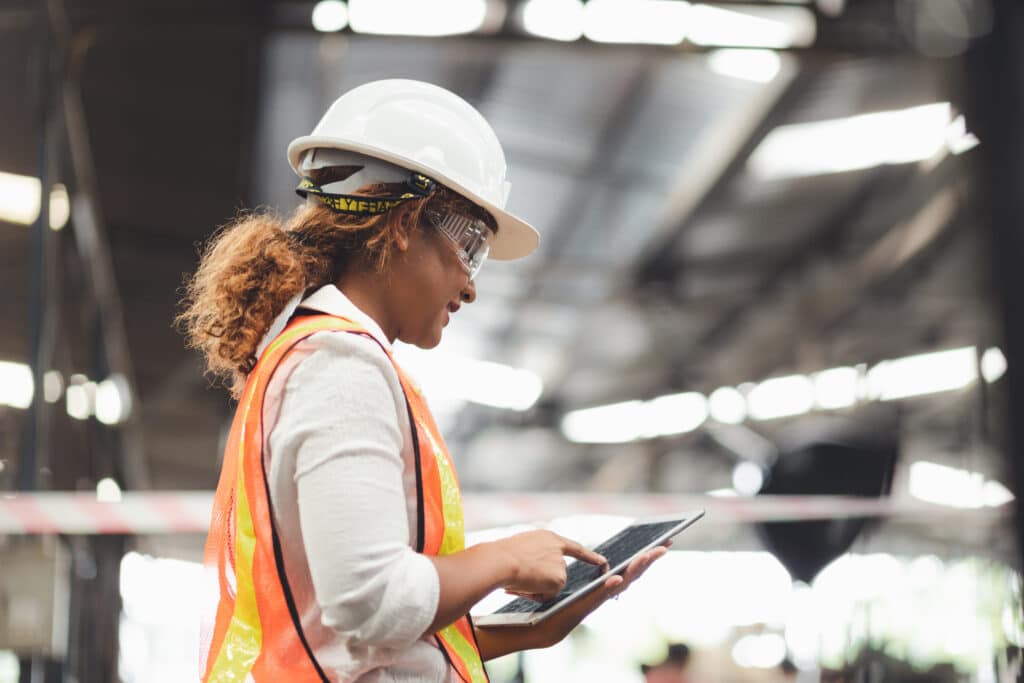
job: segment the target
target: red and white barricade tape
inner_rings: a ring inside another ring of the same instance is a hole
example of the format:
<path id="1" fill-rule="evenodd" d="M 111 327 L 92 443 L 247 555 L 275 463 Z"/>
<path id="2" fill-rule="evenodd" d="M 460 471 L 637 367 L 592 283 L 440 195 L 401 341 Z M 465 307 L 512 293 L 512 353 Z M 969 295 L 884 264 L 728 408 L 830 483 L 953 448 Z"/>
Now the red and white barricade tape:
<path id="1" fill-rule="evenodd" d="M 660 494 L 602 494 L 562 492 L 519 494 L 468 494 L 464 496 L 465 517 L 469 531 L 518 524 L 543 524 L 555 518 L 577 515 L 614 515 L 633 518 L 659 517 L 698 509 L 707 511 L 704 523 L 740 523 L 856 517 L 889 517 L 912 520 L 931 521 L 953 517 L 986 520 L 1006 514 L 1011 507 L 964 510 L 912 500 L 877 499 L 833 496 L 765 496 L 750 498 Z M 133 534 L 205 533 L 209 526 L 213 494 L 207 491 L 124 492 L 117 502 L 102 502 L 91 492 L 48 492 L 0 495 L 0 534 Z"/>

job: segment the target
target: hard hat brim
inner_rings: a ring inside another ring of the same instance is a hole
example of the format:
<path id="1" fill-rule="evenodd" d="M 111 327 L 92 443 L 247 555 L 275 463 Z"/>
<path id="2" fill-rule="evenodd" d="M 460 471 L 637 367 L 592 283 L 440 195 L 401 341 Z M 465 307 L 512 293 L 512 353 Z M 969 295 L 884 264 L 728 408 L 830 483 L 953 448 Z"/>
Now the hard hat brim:
<path id="1" fill-rule="evenodd" d="M 302 136 L 292 141 L 288 148 L 288 160 L 292 168 L 300 178 L 299 164 L 302 154 L 309 149 L 320 148 L 329 148 L 347 150 L 375 157 L 413 171 L 420 172 L 461 195 L 490 212 L 499 227 L 490 246 L 489 258 L 497 260 L 512 260 L 524 257 L 534 252 L 539 243 L 539 233 L 531 225 L 469 189 L 457 181 L 434 168 L 411 159 L 374 146 L 345 139 L 326 136 Z"/>

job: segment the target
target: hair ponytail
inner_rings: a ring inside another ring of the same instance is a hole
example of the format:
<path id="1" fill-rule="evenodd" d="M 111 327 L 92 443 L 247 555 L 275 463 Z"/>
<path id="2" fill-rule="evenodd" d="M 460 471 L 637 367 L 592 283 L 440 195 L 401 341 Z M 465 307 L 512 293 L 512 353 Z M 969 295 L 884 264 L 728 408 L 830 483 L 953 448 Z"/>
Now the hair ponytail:
<path id="1" fill-rule="evenodd" d="M 367 217 L 342 214 L 316 203 L 300 205 L 286 223 L 269 210 L 243 213 L 217 231 L 200 250 L 200 261 L 196 272 L 185 281 L 180 313 L 174 320 L 189 346 L 203 353 L 207 374 L 226 385 L 237 399 L 257 359 L 255 353 L 260 341 L 293 296 L 337 281 L 348 266 L 354 261 L 382 273 L 396 250 L 404 250 L 409 234 L 419 225 L 420 213 L 427 202 L 440 207 L 472 204 L 446 188 L 440 188 L 428 199 L 411 199 L 381 215 Z M 392 195 L 395 189 L 389 185 L 377 184 L 359 189 L 367 197 Z"/>

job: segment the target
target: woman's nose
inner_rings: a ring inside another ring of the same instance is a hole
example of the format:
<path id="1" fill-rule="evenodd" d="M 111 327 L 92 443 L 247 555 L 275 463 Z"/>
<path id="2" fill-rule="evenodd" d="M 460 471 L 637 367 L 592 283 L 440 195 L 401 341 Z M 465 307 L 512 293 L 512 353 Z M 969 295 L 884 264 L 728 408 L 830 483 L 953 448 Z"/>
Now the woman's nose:
<path id="1" fill-rule="evenodd" d="M 463 303 L 473 303 L 476 298 L 476 288 L 474 279 L 469 279 L 466 284 L 461 293 L 461 299 Z"/>

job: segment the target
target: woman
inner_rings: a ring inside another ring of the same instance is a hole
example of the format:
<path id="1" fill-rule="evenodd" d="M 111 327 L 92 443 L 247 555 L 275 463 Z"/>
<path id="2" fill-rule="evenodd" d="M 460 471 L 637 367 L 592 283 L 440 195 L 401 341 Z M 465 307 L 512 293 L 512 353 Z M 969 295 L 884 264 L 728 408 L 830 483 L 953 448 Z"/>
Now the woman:
<path id="1" fill-rule="evenodd" d="M 664 549 L 651 551 L 574 606 L 530 629 L 475 629 L 467 615 L 470 607 L 495 588 L 540 599 L 552 598 L 565 583 L 564 555 L 600 565 L 605 559 L 573 541 L 544 530 L 465 548 L 458 486 L 446 447 L 416 386 L 393 361 L 390 345 L 397 339 L 428 349 L 437 345 L 450 316 L 477 298 L 473 278 L 486 257 L 516 259 L 533 251 L 539 238 L 530 226 L 504 210 L 508 192 L 503 151 L 492 129 L 468 103 L 442 88 L 414 81 L 392 80 L 365 84 L 337 99 L 313 132 L 289 145 L 289 161 L 301 179 L 298 192 L 308 200 L 285 223 L 265 213 L 241 216 L 211 239 L 188 286 L 180 321 L 190 344 L 204 353 L 210 372 L 226 380 L 239 402 L 225 454 L 207 547 L 207 562 L 217 567 L 221 595 L 211 630 L 203 634 L 203 681 L 487 681 L 482 661 L 518 650 L 551 645 L 565 636 L 583 617 L 638 576 Z"/>

